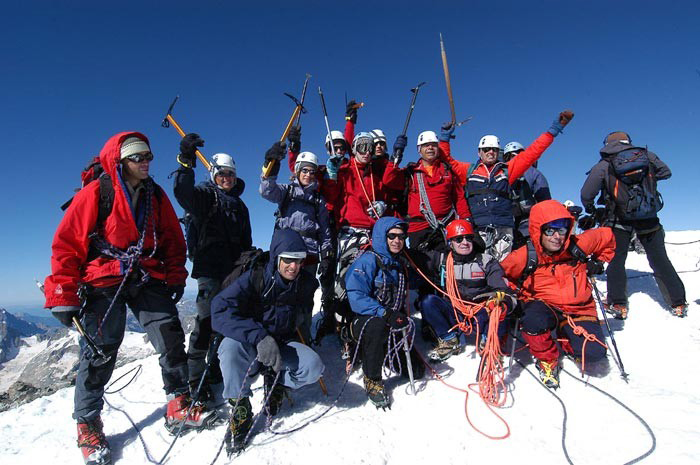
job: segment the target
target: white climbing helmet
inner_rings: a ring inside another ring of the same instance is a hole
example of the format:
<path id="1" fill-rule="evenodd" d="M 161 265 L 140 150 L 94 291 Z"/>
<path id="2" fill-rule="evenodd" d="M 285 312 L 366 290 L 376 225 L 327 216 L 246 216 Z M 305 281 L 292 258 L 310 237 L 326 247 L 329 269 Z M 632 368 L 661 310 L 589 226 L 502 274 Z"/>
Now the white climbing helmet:
<path id="1" fill-rule="evenodd" d="M 346 144 L 344 136 L 342 132 L 336 130 L 332 130 L 330 136 L 326 135 L 325 142 L 326 150 L 330 155 L 334 155 L 334 150 L 332 150 L 331 137 L 333 141 L 339 140 Z"/>
<path id="2" fill-rule="evenodd" d="M 512 142 L 507 143 L 504 148 L 504 154 L 507 154 L 511 152 L 524 150 L 525 149 L 523 145 L 516 141 L 512 141 Z"/>
<path id="3" fill-rule="evenodd" d="M 294 167 L 294 172 L 299 173 L 301 169 L 305 166 L 313 165 L 316 169 L 318 166 L 318 160 L 316 155 L 311 152 L 305 151 L 300 153 L 297 157 Z"/>
<path id="4" fill-rule="evenodd" d="M 381 129 L 375 129 L 369 132 L 372 135 L 374 144 L 375 143 L 380 142 L 384 142 L 386 143 L 387 141 L 386 137 L 384 133 Z"/>
<path id="5" fill-rule="evenodd" d="M 235 176 L 236 172 L 236 166 L 234 161 L 232 157 L 225 153 L 218 153 L 212 156 L 212 160 L 210 173 L 211 181 L 215 183 L 215 178 L 218 171 L 225 169 L 233 171 Z"/>
<path id="6" fill-rule="evenodd" d="M 417 141 L 417 145 L 418 149 L 421 145 L 428 143 L 437 143 L 438 139 L 437 134 L 433 131 L 424 131 L 419 134 Z"/>
<path id="7" fill-rule="evenodd" d="M 493 135 L 484 135 L 480 140 L 478 146 L 479 149 L 486 148 L 496 148 L 500 149 L 500 142 L 497 136 Z"/>

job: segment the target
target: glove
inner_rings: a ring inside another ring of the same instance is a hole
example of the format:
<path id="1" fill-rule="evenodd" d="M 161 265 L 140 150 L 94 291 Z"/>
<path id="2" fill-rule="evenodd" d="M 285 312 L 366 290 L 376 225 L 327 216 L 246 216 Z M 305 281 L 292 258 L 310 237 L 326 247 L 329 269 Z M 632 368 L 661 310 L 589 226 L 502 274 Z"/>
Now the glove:
<path id="1" fill-rule="evenodd" d="M 175 285 L 171 286 L 167 287 L 168 294 L 173 302 L 174 303 L 175 303 L 179 302 L 182 297 L 184 293 L 185 286 L 183 285 Z"/>
<path id="2" fill-rule="evenodd" d="M 595 218 L 591 215 L 588 215 L 581 217 L 578 222 L 579 227 L 584 231 L 595 227 L 596 226 L 596 222 Z"/>
<path id="3" fill-rule="evenodd" d="M 387 207 L 385 202 L 381 201 L 374 201 L 371 207 L 368 207 L 367 211 L 368 215 L 372 218 L 377 219 L 383 216 L 385 212 Z"/>
<path id="4" fill-rule="evenodd" d="M 301 130 L 300 126 L 292 126 L 288 134 L 289 150 L 293 153 L 299 153 L 301 148 Z"/>
<path id="5" fill-rule="evenodd" d="M 396 311 L 388 312 L 384 317 L 386 322 L 388 326 L 395 330 L 400 330 L 408 326 L 409 320 L 408 316 L 400 312 Z"/>
<path id="6" fill-rule="evenodd" d="M 346 121 L 349 121 L 356 125 L 357 119 L 357 112 L 358 108 L 356 106 L 357 104 L 355 100 L 350 100 L 347 104 L 345 117 Z"/>
<path id="7" fill-rule="evenodd" d="M 280 372 L 282 361 L 280 351 L 277 343 L 272 336 L 268 335 L 260 341 L 256 346 L 257 352 L 257 360 L 266 367 L 270 367 L 276 372 Z"/>
<path id="8" fill-rule="evenodd" d="M 567 207 L 567 209 L 571 215 L 577 218 L 582 214 L 583 210 L 583 208 L 579 206 L 574 205 L 572 206 Z"/>
<path id="9" fill-rule="evenodd" d="M 268 166 L 272 162 L 272 168 L 267 176 L 269 177 L 278 175 L 280 170 L 280 161 L 285 158 L 286 152 L 286 144 L 282 142 L 277 141 L 266 151 L 265 156 L 265 162 L 264 166 Z"/>
<path id="10" fill-rule="evenodd" d="M 393 162 L 396 167 L 400 165 L 403 155 L 403 153 L 407 145 L 407 137 L 404 133 L 397 136 L 393 145 Z"/>
<path id="11" fill-rule="evenodd" d="M 326 165 L 326 170 L 328 174 L 329 179 L 336 181 L 339 168 L 342 162 L 342 157 L 330 157 Z"/>
<path id="12" fill-rule="evenodd" d="M 198 147 L 204 146 L 204 141 L 197 133 L 188 133 L 180 142 L 180 151 L 179 160 L 190 168 L 194 168 L 196 163 L 196 151 Z"/>
<path id="13" fill-rule="evenodd" d="M 78 316 L 80 311 L 80 307 L 76 306 L 56 306 L 51 309 L 52 314 L 60 323 L 69 328 L 73 325 L 72 319 Z"/>
<path id="14" fill-rule="evenodd" d="M 558 117 L 554 120 L 552 124 L 548 130 L 549 133 L 556 137 L 557 135 L 561 133 L 566 125 L 570 122 L 574 115 L 570 110 L 566 110 L 561 112 Z"/>
<path id="15" fill-rule="evenodd" d="M 604 266 L 602 261 L 594 259 L 591 259 L 586 262 L 587 274 L 589 276 L 601 275 L 604 271 Z"/>
<path id="16" fill-rule="evenodd" d="M 322 258 L 319 264 L 318 271 L 319 275 L 323 276 L 324 274 L 325 276 L 332 267 L 333 262 L 333 258 L 329 256 L 329 257 Z"/>
<path id="17" fill-rule="evenodd" d="M 485 308 L 489 313 L 497 308 L 504 300 L 506 296 L 506 293 L 502 291 L 496 291 L 493 297 L 489 298 L 485 304 Z"/>
<path id="18" fill-rule="evenodd" d="M 445 123 L 441 126 L 441 132 L 438 140 L 445 142 L 449 142 L 454 137 L 454 133 L 455 127 L 454 123 L 450 121 Z"/>

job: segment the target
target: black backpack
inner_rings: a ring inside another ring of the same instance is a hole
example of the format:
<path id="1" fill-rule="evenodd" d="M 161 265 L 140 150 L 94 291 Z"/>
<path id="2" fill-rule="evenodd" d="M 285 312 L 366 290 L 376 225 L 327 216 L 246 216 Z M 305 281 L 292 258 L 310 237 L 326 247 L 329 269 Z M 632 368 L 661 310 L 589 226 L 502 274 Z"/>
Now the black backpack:
<path id="1" fill-rule="evenodd" d="M 255 248 L 242 252 L 234 264 L 233 270 L 223 281 L 221 288 L 224 289 L 230 285 L 248 270 L 252 270 L 254 290 L 257 296 L 261 296 L 264 289 L 264 269 L 270 258 L 270 253 L 259 248 Z"/>
<path id="2" fill-rule="evenodd" d="M 192 214 L 186 211 L 183 217 L 179 219 L 184 228 L 184 233 L 186 241 L 187 251 L 187 256 L 190 261 L 194 261 L 196 254 L 202 247 L 208 226 L 212 218 L 218 209 L 218 202 L 215 192 L 214 197 L 214 201 L 205 218 L 199 223 Z"/>
<path id="3" fill-rule="evenodd" d="M 101 164 L 99 156 L 94 156 L 81 173 L 81 178 L 82 184 L 80 189 L 76 189 L 77 192 L 92 182 L 98 180 L 100 184 L 99 193 L 100 191 L 100 199 L 98 205 L 98 210 L 97 229 L 103 224 L 111 212 L 113 205 L 115 195 L 110 176 L 104 170 Z M 74 197 L 72 197 L 60 206 L 61 210 L 65 212 L 72 202 Z"/>
<path id="4" fill-rule="evenodd" d="M 657 183 L 655 173 L 649 158 L 647 148 L 632 147 L 604 159 L 608 162 L 608 176 L 606 186 L 606 208 L 621 220 L 634 221 L 655 218 L 657 214 L 663 207 L 663 200 L 657 189 Z"/>

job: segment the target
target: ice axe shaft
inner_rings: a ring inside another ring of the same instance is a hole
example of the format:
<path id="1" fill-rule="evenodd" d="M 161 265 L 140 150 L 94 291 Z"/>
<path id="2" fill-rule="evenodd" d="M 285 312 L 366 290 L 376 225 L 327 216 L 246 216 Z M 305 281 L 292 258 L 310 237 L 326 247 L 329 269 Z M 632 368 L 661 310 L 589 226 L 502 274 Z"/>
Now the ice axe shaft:
<path id="1" fill-rule="evenodd" d="M 177 95 L 171 104 L 163 120 L 162 126 L 165 127 L 172 125 L 182 138 L 184 138 L 186 134 L 185 132 L 177 122 L 172 115 L 172 111 L 175 104 L 179 98 L 179 95 Z M 199 149 L 195 149 L 195 153 L 202 164 L 208 171 L 211 169 L 211 165 Z"/>
<path id="2" fill-rule="evenodd" d="M 404 348 L 406 359 L 406 365 L 408 372 L 408 374 L 413 395 L 416 396 L 416 391 L 414 378 L 412 364 L 408 339 L 408 328 L 404 327 L 401 331 L 402 331 L 404 344 Z"/>
<path id="3" fill-rule="evenodd" d="M 305 99 L 307 88 L 308 83 L 309 79 L 313 76 L 307 73 L 303 87 L 300 101 L 302 106 L 302 110 L 297 116 L 296 120 L 294 124 L 298 126 L 300 123 L 301 113 L 305 112 L 305 110 L 303 106 Z"/>
<path id="4" fill-rule="evenodd" d="M 325 125 L 327 130 L 327 135 L 329 140 L 329 144 L 328 151 L 331 159 L 335 156 L 333 145 L 333 139 L 332 137 L 328 119 L 328 115 L 326 107 L 325 100 L 321 87 L 319 85 L 318 90 L 319 96 L 321 101 L 322 109 L 324 116 Z"/>
<path id="5" fill-rule="evenodd" d="M 415 106 L 415 102 L 420 88 L 427 83 L 425 82 L 421 82 L 415 87 L 411 89 L 412 95 L 408 113 L 404 124 L 403 129 L 401 134 L 405 136 L 407 132 L 411 117 Z M 401 151 L 397 151 L 393 154 L 394 164 L 396 165 L 404 150 L 399 150 Z"/>
<path id="6" fill-rule="evenodd" d="M 447 61 L 447 57 L 442 36 L 440 32 L 440 42 L 442 62 L 446 85 L 451 114 L 451 121 L 453 124 L 456 123 L 456 118 L 450 78 L 450 75 Z"/>

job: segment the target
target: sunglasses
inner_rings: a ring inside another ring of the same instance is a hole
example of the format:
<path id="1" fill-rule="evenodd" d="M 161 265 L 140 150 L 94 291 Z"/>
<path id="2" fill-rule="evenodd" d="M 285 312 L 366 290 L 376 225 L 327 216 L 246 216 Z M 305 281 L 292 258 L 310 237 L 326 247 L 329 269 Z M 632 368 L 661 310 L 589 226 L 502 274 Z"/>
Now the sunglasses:
<path id="1" fill-rule="evenodd" d="M 380 145 L 386 148 L 387 147 L 387 143 L 384 141 L 378 141 L 374 143 L 376 145 L 374 146 L 379 145 Z"/>
<path id="2" fill-rule="evenodd" d="M 314 175 L 316 174 L 316 170 L 312 169 L 304 168 L 303 167 L 300 171 L 301 174 L 308 175 Z"/>
<path id="3" fill-rule="evenodd" d="M 499 150 L 498 148 L 494 147 L 487 147 L 479 149 L 484 153 L 487 153 L 492 151 L 497 153 Z"/>
<path id="4" fill-rule="evenodd" d="M 345 146 L 343 145 L 334 145 L 333 147 L 334 151 L 343 151 L 345 150 Z"/>
<path id="5" fill-rule="evenodd" d="M 286 264 L 290 264 L 295 263 L 300 265 L 304 262 L 305 258 L 294 258 L 284 257 L 280 257 L 280 260 Z"/>
<path id="6" fill-rule="evenodd" d="M 144 161 L 149 161 L 149 162 L 153 160 L 153 154 L 150 152 L 146 152 L 148 153 L 130 155 L 126 157 L 125 158 L 130 161 L 136 163 L 140 163 Z"/>
<path id="7" fill-rule="evenodd" d="M 472 238 L 473 237 L 466 235 L 462 235 L 464 236 L 460 236 L 454 237 L 450 240 L 458 244 L 466 241 L 467 242 L 471 242 Z"/>
<path id="8" fill-rule="evenodd" d="M 403 241 L 404 240 L 406 239 L 407 235 L 406 233 L 389 233 L 388 232 L 387 237 L 390 240 L 394 240 L 398 238 L 398 239 Z"/>
<path id="9" fill-rule="evenodd" d="M 235 177 L 235 173 L 232 171 L 218 171 L 216 174 L 217 177 L 231 177 L 229 178 Z"/>
<path id="10" fill-rule="evenodd" d="M 569 228 L 567 227 L 559 227 L 557 228 L 549 226 L 544 228 L 542 232 L 543 232 L 544 235 L 549 237 L 554 235 L 554 233 L 558 233 L 561 236 L 565 236 L 568 232 Z"/>

